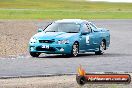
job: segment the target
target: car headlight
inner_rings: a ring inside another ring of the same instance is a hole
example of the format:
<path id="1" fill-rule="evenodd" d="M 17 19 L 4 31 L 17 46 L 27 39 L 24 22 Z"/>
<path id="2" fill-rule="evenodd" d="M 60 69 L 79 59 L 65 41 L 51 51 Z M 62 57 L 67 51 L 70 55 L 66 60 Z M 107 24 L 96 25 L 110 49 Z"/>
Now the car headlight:
<path id="1" fill-rule="evenodd" d="M 69 40 L 58 40 L 58 44 L 68 44 L 69 42 Z"/>
<path id="2" fill-rule="evenodd" d="M 37 41 L 37 39 L 35 38 L 31 38 L 30 41 L 30 43 L 36 43 Z"/>

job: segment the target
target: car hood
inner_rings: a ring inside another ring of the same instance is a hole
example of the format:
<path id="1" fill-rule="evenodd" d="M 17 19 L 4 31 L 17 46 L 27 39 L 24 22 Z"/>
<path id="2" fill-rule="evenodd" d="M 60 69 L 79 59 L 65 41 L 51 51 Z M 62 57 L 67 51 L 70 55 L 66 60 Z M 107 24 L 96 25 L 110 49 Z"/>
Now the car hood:
<path id="1" fill-rule="evenodd" d="M 34 37 L 38 39 L 49 39 L 47 40 L 52 39 L 61 39 L 59 40 L 63 39 L 66 39 L 73 36 L 77 35 L 79 33 L 73 33 L 59 32 L 41 32 L 36 34 L 32 37 Z"/>

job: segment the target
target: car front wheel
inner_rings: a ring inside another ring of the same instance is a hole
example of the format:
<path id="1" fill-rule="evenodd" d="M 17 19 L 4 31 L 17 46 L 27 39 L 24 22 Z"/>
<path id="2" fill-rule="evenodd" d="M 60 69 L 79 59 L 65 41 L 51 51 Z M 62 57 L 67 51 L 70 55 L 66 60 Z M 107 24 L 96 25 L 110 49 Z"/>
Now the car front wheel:
<path id="1" fill-rule="evenodd" d="M 79 51 L 79 44 L 76 42 L 75 42 L 72 47 L 72 53 L 71 51 L 72 55 L 72 56 L 76 57 L 78 55 Z"/>
<path id="2" fill-rule="evenodd" d="M 34 52 L 30 52 L 30 55 L 33 57 L 38 57 L 41 53 Z"/>

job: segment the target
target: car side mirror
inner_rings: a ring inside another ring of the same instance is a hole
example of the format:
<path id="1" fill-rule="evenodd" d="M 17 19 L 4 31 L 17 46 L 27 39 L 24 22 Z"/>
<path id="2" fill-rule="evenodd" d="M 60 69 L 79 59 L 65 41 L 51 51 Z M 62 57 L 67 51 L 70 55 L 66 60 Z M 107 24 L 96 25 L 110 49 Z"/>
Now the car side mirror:
<path id="1" fill-rule="evenodd" d="M 42 32 L 44 30 L 40 28 L 39 28 L 37 32 Z"/>

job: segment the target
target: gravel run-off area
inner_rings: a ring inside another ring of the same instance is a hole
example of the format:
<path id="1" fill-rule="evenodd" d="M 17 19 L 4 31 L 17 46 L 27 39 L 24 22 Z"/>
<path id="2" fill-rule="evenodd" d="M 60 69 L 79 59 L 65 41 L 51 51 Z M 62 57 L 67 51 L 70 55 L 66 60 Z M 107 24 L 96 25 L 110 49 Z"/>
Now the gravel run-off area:
<path id="1" fill-rule="evenodd" d="M 0 88 L 132 88 L 132 85 L 130 84 L 86 84 L 82 86 L 78 85 L 76 81 L 76 76 L 54 76 L 52 77 L 41 77 L 25 78 L 21 78 L 5 79 L 0 79 Z"/>
<path id="2" fill-rule="evenodd" d="M 28 51 L 28 44 L 29 40 L 33 34 L 34 35 L 36 33 L 37 33 L 38 26 L 39 28 L 41 24 L 39 24 L 40 21 L 38 20 L 34 21 L 26 20 L 28 21 L 20 20 L 22 21 L 18 20 L 0 20 L 0 57 L 12 57 L 27 53 Z M 44 26 L 46 26 L 45 24 Z"/>

